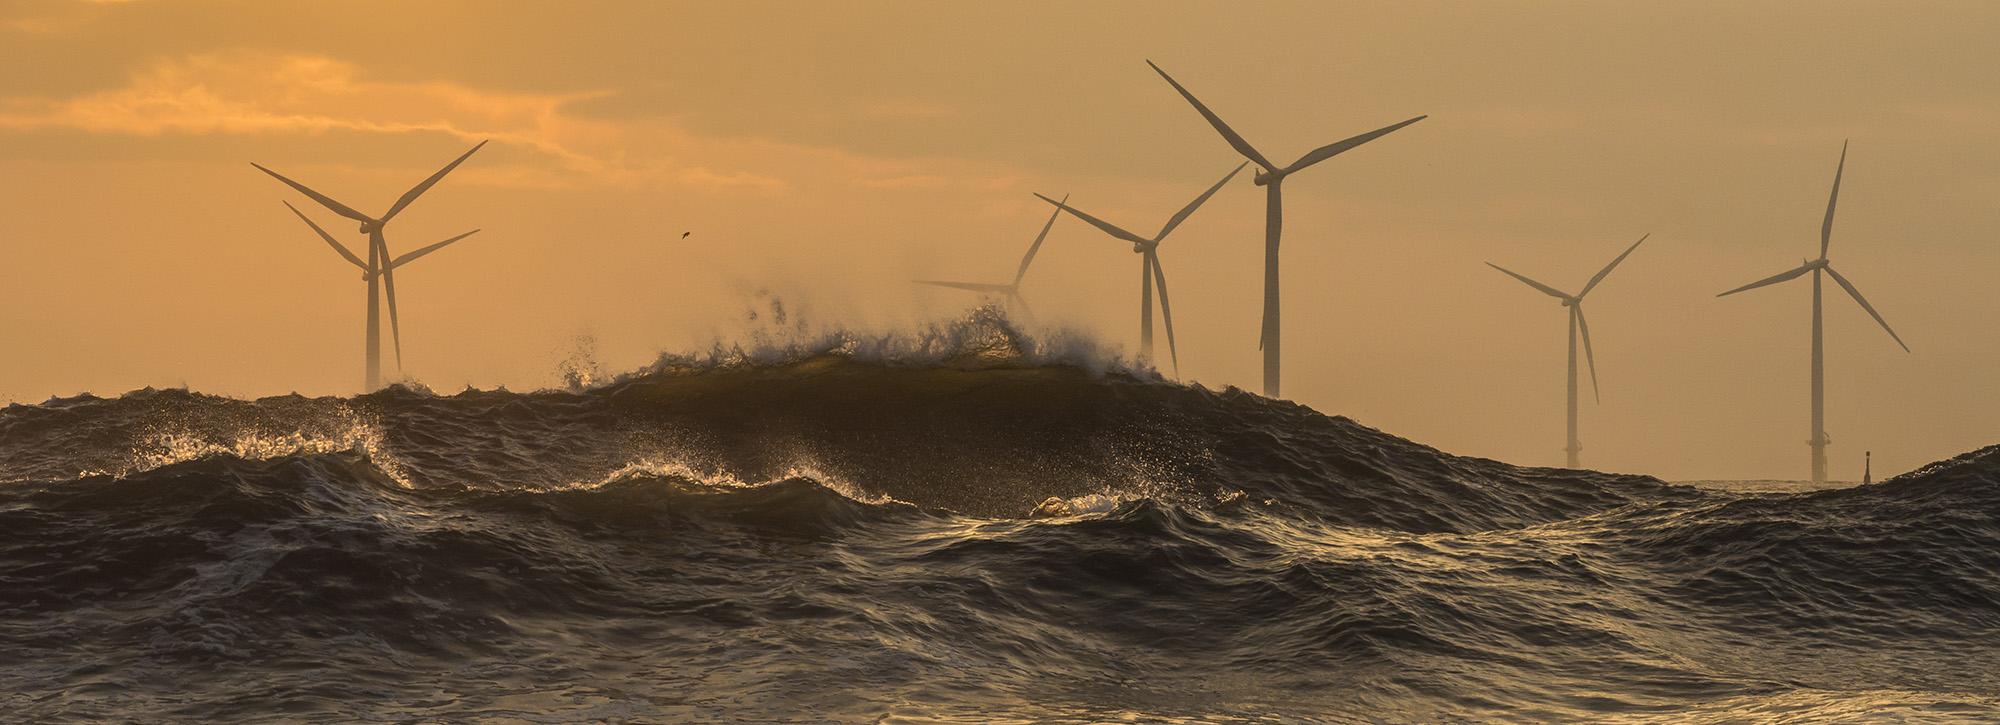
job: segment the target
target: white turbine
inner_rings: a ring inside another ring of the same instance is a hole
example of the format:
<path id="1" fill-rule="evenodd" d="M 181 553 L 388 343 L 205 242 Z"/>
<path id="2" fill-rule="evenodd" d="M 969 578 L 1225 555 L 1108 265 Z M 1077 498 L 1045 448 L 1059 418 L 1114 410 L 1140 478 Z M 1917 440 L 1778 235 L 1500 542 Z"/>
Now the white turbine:
<path id="1" fill-rule="evenodd" d="M 1827 462 L 1825 448 L 1830 441 L 1824 428 L 1824 382 L 1822 308 L 1822 273 L 1833 278 L 1892 338 L 1907 353 L 1909 348 L 1862 295 L 1857 288 L 1831 266 L 1828 257 L 1831 231 L 1847 150 L 1845 142 L 1822 225 L 1820 256 L 1816 259 L 1805 261 L 1801 266 L 1722 293 L 1718 297 L 1729 295 L 1790 280 L 1812 272 L 1813 283 L 1811 333 L 1811 431 L 1808 443 L 1811 449 L 1811 474 L 1813 482 L 1820 483 L 1826 480 Z"/>
<path id="2" fill-rule="evenodd" d="M 1149 61 L 1149 65 L 1182 95 L 1237 152 L 1263 169 L 1254 176 L 1254 184 L 1267 187 L 1265 290 L 1260 348 L 1264 356 L 1264 392 L 1267 397 L 1280 398 L 1280 299 L 1279 248 L 1282 225 L 1281 182 L 1289 175 L 1428 117 L 1420 116 L 1315 149 L 1284 168 L 1277 166 L 1260 153 L 1187 90 L 1158 66 Z"/>
<path id="3" fill-rule="evenodd" d="M 1167 335 L 1174 372 L 1178 375 L 1177 349 L 1171 315 L 1166 279 L 1157 250 L 1160 243 L 1207 200 L 1246 166 L 1247 162 L 1238 166 L 1180 210 L 1152 238 L 1145 238 L 1071 207 L 1066 204 L 1038 194 L 1036 196 L 1094 226 L 1111 236 L 1131 243 L 1133 251 L 1141 255 L 1142 289 L 1140 358 L 1149 361 L 1153 354 L 1152 329 L 1152 308 L 1153 286 L 1157 281 L 1159 292 L 1159 304 Z"/>
<path id="4" fill-rule="evenodd" d="M 1562 305 L 1568 309 L 1567 425 L 1567 468 L 1578 468 L 1581 447 L 1579 438 L 1577 342 L 1580 333 L 1593 387 L 1593 398 L 1601 401 L 1594 361 L 1594 355 L 1582 306 L 1583 298 L 1645 240 L 1651 235 L 1645 235 L 1615 258 L 1587 282 L 1579 293 L 1570 295 L 1550 286 L 1488 262 L 1489 266 L 1559 300 Z"/>
<path id="5" fill-rule="evenodd" d="M 1032 262 L 1062 210 L 1058 209 L 1053 212 L 1019 263 L 1016 275 L 1011 283 L 1003 284 L 929 280 L 913 280 L 914 283 L 971 291 L 986 295 L 998 295 L 1005 301 L 1019 305 L 1025 320 L 1032 321 L 1033 311 L 1018 290 Z"/>
<path id="6" fill-rule="evenodd" d="M 349 261 L 360 267 L 368 284 L 364 386 L 369 392 L 380 388 L 379 289 L 385 290 L 399 369 L 401 364 L 399 319 L 395 296 L 394 275 L 395 268 L 474 233 L 470 232 L 392 259 L 382 230 L 389 221 L 450 172 L 487 143 L 483 141 L 401 196 L 381 218 L 370 217 L 261 165 L 251 163 L 258 169 L 311 198 L 336 214 L 360 222 L 360 232 L 369 236 L 369 255 L 366 263 L 337 243 L 331 236 L 296 209 L 291 209 Z"/>

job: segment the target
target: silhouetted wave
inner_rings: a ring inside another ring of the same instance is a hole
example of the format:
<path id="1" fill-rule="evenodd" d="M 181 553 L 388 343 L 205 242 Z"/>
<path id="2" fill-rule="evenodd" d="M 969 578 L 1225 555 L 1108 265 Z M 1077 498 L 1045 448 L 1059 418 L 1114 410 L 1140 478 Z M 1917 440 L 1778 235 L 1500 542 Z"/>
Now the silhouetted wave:
<path id="1" fill-rule="evenodd" d="M 572 391 L 431 393 L 401 388 L 349 399 L 290 396 L 243 401 L 172 390 L 62 399 L 0 412 L 0 671 L 9 717 L 35 721 L 419 718 L 643 721 L 912 719 L 1398 721 L 1470 720 L 1844 721 L 1865 716 L 1976 722 L 2000 715 L 2000 449 L 1984 449 L 1877 485 L 1802 494 L 1744 494 L 1671 486 L 1649 478 L 1515 466 L 1454 456 L 1294 404 L 1165 383 L 1143 370 L 1033 357 L 1004 339 L 998 351 L 958 341 L 926 356 L 858 354 L 849 341 L 783 353 L 664 359 L 655 369 Z"/>

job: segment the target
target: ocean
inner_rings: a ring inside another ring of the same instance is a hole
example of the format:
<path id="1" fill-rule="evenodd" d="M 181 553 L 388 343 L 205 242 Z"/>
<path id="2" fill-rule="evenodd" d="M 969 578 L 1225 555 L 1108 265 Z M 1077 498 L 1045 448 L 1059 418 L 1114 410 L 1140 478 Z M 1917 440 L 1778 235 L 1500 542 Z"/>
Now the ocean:
<path id="1" fill-rule="evenodd" d="M 400 387 L 356 397 L 233 399 L 174 389 L 64 398 L 0 409 L 0 719 L 24 721 L 1017 722 L 1989 722 L 2000 720 L 2000 449 L 1983 449 L 1868 486 L 1677 485 L 1642 476 L 1537 468 L 1453 455 L 1300 405 L 1017 349 L 1004 340 L 956 341 L 923 355 L 857 354 L 854 341 L 777 356 L 668 359 L 648 370 L 561 390 L 436 392 Z"/>

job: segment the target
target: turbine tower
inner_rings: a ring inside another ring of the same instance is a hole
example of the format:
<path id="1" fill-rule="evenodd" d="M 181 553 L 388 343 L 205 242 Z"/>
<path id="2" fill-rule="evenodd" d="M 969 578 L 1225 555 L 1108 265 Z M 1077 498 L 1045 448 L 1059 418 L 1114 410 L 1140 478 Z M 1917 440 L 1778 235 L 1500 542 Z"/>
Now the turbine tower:
<path id="1" fill-rule="evenodd" d="M 367 392 L 380 389 L 379 289 L 385 291 L 399 370 L 401 365 L 399 320 L 395 295 L 394 268 L 469 235 L 461 235 L 398 258 L 392 258 L 382 231 L 391 219 L 487 143 L 482 141 L 404 194 L 380 218 L 370 217 L 261 165 L 251 163 L 254 167 L 302 193 L 338 215 L 360 222 L 359 231 L 369 237 L 369 260 L 364 264 L 308 219 L 307 223 L 347 258 L 361 267 L 368 286 L 364 387 Z"/>
<path id="2" fill-rule="evenodd" d="M 1062 210 L 1056 209 L 1051 215 L 1019 263 L 1016 276 L 1011 283 L 1004 284 L 927 280 L 913 280 L 915 283 L 977 292 L 983 295 L 998 295 L 1004 300 L 1018 305 L 1026 320 L 1032 320 L 1032 310 L 1018 290 L 1032 262 Z"/>
<path id="3" fill-rule="evenodd" d="M 1420 116 L 1315 149 L 1284 168 L 1273 164 L 1167 73 L 1149 60 L 1148 64 L 1192 105 L 1237 152 L 1263 169 L 1254 176 L 1254 183 L 1267 188 L 1265 289 L 1260 347 L 1264 357 L 1264 395 L 1273 398 L 1280 398 L 1280 294 L 1279 249 L 1282 226 L 1281 184 L 1287 176 L 1428 117 Z"/>
<path id="4" fill-rule="evenodd" d="M 1577 342 L 1580 333 L 1593 387 L 1593 398 L 1602 402 L 1587 323 L 1581 305 L 1585 296 L 1601 282 L 1650 235 L 1642 237 L 1614 259 L 1588 281 L 1581 291 L 1572 296 L 1550 286 L 1488 262 L 1489 266 L 1559 300 L 1562 306 L 1568 308 L 1567 426 L 1567 468 L 1578 468 L 1581 448 L 1578 426 L 1578 387 Z"/>
<path id="5" fill-rule="evenodd" d="M 1811 364 L 1811 431 L 1808 443 L 1811 449 L 1811 480 L 1815 483 L 1824 483 L 1827 473 L 1826 447 L 1830 441 L 1824 428 L 1824 383 L 1822 305 L 1822 274 L 1829 276 L 1847 292 L 1891 337 L 1907 353 L 1909 348 L 1851 282 L 1833 268 L 1828 258 L 1831 231 L 1847 150 L 1845 142 L 1822 225 L 1820 254 L 1817 259 L 1805 261 L 1801 266 L 1722 293 L 1718 297 L 1725 296 L 1794 279 L 1810 272 L 1812 276 Z"/>
<path id="6" fill-rule="evenodd" d="M 1173 329 L 1166 278 L 1157 251 L 1159 244 L 1206 201 L 1246 166 L 1247 162 L 1238 166 L 1180 210 L 1152 238 L 1145 238 L 1067 205 L 1066 201 L 1060 202 L 1036 193 L 1037 197 L 1055 206 L 1061 211 L 1066 211 L 1115 238 L 1130 242 L 1134 252 L 1141 255 L 1141 275 L 1140 360 L 1151 360 L 1153 355 L 1152 318 L 1153 285 L 1158 283 L 1160 311 L 1164 321 L 1174 372 L 1178 376 L 1177 348 Z"/>

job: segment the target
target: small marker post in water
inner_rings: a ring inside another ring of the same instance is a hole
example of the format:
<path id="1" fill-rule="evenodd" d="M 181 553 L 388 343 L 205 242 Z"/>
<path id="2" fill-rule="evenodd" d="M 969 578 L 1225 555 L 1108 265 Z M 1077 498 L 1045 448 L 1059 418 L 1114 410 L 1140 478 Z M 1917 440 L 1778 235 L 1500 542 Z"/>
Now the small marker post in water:
<path id="1" fill-rule="evenodd" d="M 1867 484 L 1872 483 L 1872 451 L 1864 451 L 1864 475 L 1863 484 Z"/>

